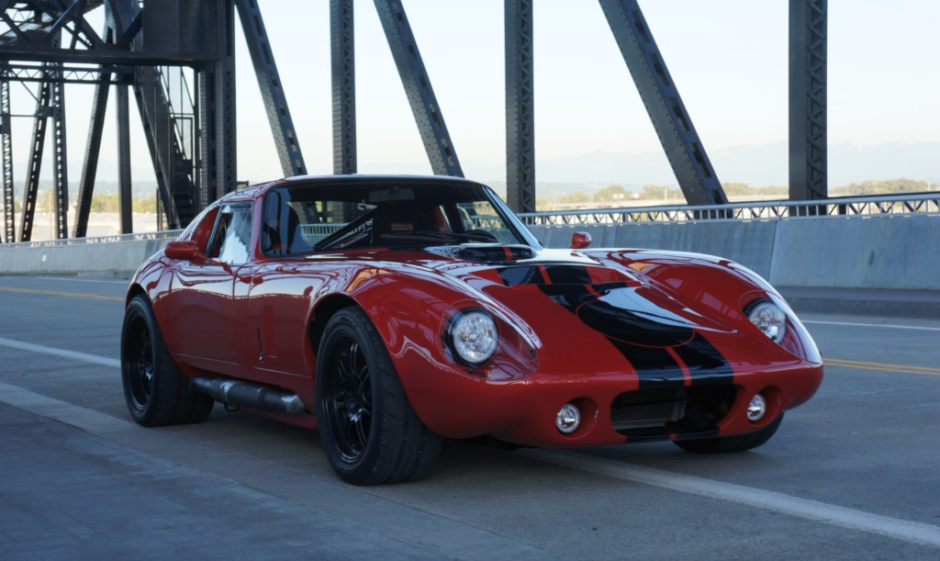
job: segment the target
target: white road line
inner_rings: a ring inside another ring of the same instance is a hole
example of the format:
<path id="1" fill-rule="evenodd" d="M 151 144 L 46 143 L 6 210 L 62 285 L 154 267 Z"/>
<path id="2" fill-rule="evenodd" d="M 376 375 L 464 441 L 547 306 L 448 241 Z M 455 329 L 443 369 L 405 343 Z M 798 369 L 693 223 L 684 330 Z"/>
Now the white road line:
<path id="1" fill-rule="evenodd" d="M 130 286 L 130 280 L 117 280 L 95 279 L 83 279 L 68 277 L 24 277 L 27 278 L 33 278 L 39 280 L 48 280 L 61 281 L 76 282 L 97 283 L 120 284 L 126 286 Z"/>
<path id="2" fill-rule="evenodd" d="M 654 469 L 576 453 L 556 450 L 535 449 L 515 452 L 533 459 L 580 470 L 691 494 L 732 502 L 855 530 L 878 534 L 919 544 L 940 547 L 940 527 L 932 525 L 884 516 L 812 500 L 795 497 L 771 491 Z"/>
<path id="3" fill-rule="evenodd" d="M 570 452 L 543 449 L 521 450 L 515 454 L 544 462 L 634 482 L 768 510 L 849 529 L 873 533 L 905 541 L 936 547 L 940 547 L 940 527 L 927 524 L 884 516 L 771 491 L 691 476 Z M 120 368 L 120 360 L 0 338 L 0 345 L 38 353 L 48 354 L 90 363 Z"/>
<path id="4" fill-rule="evenodd" d="M 913 326 L 886 324 L 877 324 L 863 323 L 843 322 L 821 321 L 813 320 L 801 320 L 802 323 L 807 324 L 814 324 L 831 325 L 846 326 L 869 327 L 889 328 L 898 329 L 918 330 L 933 331 L 940 331 L 940 328 L 934 327 Z"/>
<path id="5" fill-rule="evenodd" d="M 111 367 L 120 368 L 121 364 L 120 360 L 79 352 L 32 344 L 4 338 L 0 338 L 0 346 L 2 346 L 38 353 L 52 355 L 88 363 Z"/>

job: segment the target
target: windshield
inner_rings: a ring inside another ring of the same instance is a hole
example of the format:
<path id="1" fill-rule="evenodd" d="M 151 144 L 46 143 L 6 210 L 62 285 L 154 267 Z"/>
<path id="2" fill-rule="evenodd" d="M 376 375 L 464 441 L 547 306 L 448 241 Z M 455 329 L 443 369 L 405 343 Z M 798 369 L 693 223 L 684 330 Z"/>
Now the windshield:
<path id="1" fill-rule="evenodd" d="M 541 245 L 490 189 L 482 185 L 412 180 L 403 179 L 356 183 L 349 182 L 288 185 L 273 188 L 265 195 L 260 248 L 264 254 L 273 256 L 310 254 L 315 252 L 367 248 L 412 248 L 436 245 L 521 244 L 536 247 Z"/>

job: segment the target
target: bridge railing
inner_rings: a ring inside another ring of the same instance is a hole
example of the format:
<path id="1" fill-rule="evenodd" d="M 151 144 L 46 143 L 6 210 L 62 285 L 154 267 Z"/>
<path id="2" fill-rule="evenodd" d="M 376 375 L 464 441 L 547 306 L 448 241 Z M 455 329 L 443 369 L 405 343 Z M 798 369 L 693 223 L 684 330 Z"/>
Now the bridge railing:
<path id="1" fill-rule="evenodd" d="M 668 223 L 736 220 L 741 221 L 760 221 L 801 219 L 829 217 L 838 218 L 860 218 L 885 215 L 940 215 L 940 192 L 898 196 L 853 197 L 808 201 L 766 201 L 697 206 L 685 205 L 577 210 L 525 213 L 519 215 L 525 224 L 531 226 L 553 226 L 583 224 Z"/>
<path id="2" fill-rule="evenodd" d="M 182 228 L 177 230 L 167 230 L 155 232 L 80 238 L 72 238 L 52 240 L 0 244 L 0 250 L 7 249 L 28 248 L 55 247 L 120 242 L 129 241 L 140 241 L 166 239 L 175 239 L 183 232 Z"/>
<path id="3" fill-rule="evenodd" d="M 697 206 L 683 205 L 540 212 L 519 214 L 527 226 L 548 226 L 641 223 L 673 223 L 734 220 L 741 221 L 756 221 L 830 218 L 862 218 L 876 216 L 940 216 L 940 192 L 901 196 L 855 197 L 810 201 L 769 201 Z M 0 244 L 0 249 L 51 247 L 147 240 L 176 239 L 184 230 L 166 230 L 146 233 Z M 346 224 L 303 225 L 304 236 L 325 237 Z"/>

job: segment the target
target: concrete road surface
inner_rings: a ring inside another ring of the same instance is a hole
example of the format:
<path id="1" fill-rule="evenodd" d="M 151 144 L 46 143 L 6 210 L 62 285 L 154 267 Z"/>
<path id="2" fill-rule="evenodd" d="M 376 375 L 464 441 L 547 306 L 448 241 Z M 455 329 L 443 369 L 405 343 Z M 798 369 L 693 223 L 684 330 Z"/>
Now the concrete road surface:
<path id="1" fill-rule="evenodd" d="M 828 364 L 822 390 L 806 405 L 788 413 L 777 435 L 763 448 L 737 455 L 695 456 L 664 442 L 571 451 L 539 450 L 504 451 L 450 440 L 430 476 L 420 483 L 360 489 L 340 483 L 328 466 L 316 433 L 240 412 L 227 413 L 219 404 L 203 424 L 147 430 L 134 424 L 127 413 L 117 365 L 125 281 L 0 277 L 0 559 L 11 559 L 549 559 L 852 559 L 940 559 L 940 320 L 912 320 L 803 314 Z"/>

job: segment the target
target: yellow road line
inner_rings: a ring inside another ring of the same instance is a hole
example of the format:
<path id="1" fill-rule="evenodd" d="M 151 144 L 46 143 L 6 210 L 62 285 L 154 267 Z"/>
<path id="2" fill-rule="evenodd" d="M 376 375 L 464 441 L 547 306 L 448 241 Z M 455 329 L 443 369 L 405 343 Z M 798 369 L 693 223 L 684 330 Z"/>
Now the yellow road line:
<path id="1" fill-rule="evenodd" d="M 4 291 L 25 293 L 46 295 L 63 296 L 87 298 L 106 300 L 119 301 L 123 302 L 126 298 L 120 297 L 106 296 L 91 294 L 75 293 L 26 289 L 0 286 L 0 291 Z"/>
<path id="2" fill-rule="evenodd" d="M 826 365 L 860 369 L 907 373 L 933 375 L 940 376 L 940 369 L 934 368 L 903 365 L 898 365 L 834 359 L 826 359 L 823 360 Z"/>

